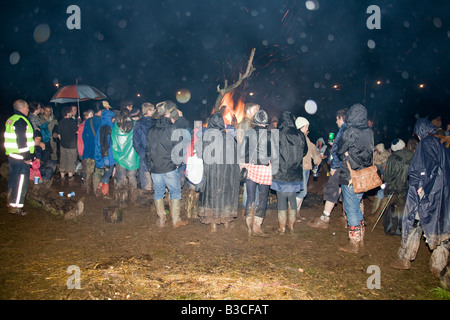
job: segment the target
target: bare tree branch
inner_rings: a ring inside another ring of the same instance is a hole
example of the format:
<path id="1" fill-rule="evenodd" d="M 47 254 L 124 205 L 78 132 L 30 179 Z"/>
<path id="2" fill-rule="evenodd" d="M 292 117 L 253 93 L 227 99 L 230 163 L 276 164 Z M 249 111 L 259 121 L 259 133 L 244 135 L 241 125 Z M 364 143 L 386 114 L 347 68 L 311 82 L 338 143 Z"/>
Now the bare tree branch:
<path id="1" fill-rule="evenodd" d="M 255 48 L 253 48 L 250 56 L 246 70 L 247 71 L 243 74 L 239 73 L 239 79 L 234 83 L 230 86 L 228 86 L 228 80 L 224 80 L 224 87 L 225 88 L 221 89 L 219 84 L 217 87 L 217 90 L 219 94 L 216 100 L 214 111 L 217 112 L 220 110 L 221 105 L 223 98 L 225 94 L 231 92 L 241 85 L 242 81 L 250 77 L 253 72 L 255 69 L 253 66 L 253 61 L 255 53 Z"/>

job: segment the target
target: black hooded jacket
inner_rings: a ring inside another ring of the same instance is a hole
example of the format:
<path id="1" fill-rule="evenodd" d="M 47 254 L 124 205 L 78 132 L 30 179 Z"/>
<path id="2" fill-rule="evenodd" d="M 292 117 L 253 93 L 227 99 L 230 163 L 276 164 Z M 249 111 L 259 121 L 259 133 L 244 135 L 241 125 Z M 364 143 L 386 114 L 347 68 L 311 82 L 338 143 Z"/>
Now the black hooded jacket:
<path id="1" fill-rule="evenodd" d="M 403 216 L 402 233 L 402 240 L 405 244 L 409 234 L 414 224 L 417 213 L 429 248 L 433 251 L 441 242 L 450 240 L 450 149 L 443 144 L 438 137 L 433 136 L 436 132 L 436 128 L 427 119 L 419 118 L 414 129 L 414 133 L 420 137 L 420 141 L 415 152 L 408 171 L 409 179 L 409 183 Z M 418 196 L 418 189 L 423 188 L 423 197 Z"/>
<path id="2" fill-rule="evenodd" d="M 175 164 L 172 160 L 172 151 L 178 142 L 178 141 L 171 141 L 173 131 L 176 129 L 169 118 L 163 117 L 165 118 L 156 119 L 154 125 L 149 130 L 147 134 L 146 149 L 146 163 L 150 171 L 150 172 L 158 174 L 167 173 L 176 169 L 178 164 Z"/>
<path id="3" fill-rule="evenodd" d="M 278 127 L 279 131 L 279 141 L 278 150 L 272 150 L 272 154 L 277 151 L 279 152 L 278 160 L 279 160 L 278 170 L 274 172 L 273 179 L 274 181 L 285 182 L 299 182 L 303 181 L 303 157 L 305 156 L 307 149 L 305 151 L 306 141 L 304 134 L 296 128 L 292 113 L 286 111 L 281 114 Z"/>
<path id="4" fill-rule="evenodd" d="M 373 158 L 374 142 L 373 131 L 367 126 L 367 111 L 365 107 L 359 104 L 356 104 L 347 111 L 347 128 L 338 144 L 337 154 L 342 163 L 339 179 L 340 184 L 347 186 L 351 178 L 347 163 L 348 162 L 353 170 L 358 170 L 369 167 L 373 164 Z M 346 152 L 348 152 L 348 156 L 345 156 Z"/>

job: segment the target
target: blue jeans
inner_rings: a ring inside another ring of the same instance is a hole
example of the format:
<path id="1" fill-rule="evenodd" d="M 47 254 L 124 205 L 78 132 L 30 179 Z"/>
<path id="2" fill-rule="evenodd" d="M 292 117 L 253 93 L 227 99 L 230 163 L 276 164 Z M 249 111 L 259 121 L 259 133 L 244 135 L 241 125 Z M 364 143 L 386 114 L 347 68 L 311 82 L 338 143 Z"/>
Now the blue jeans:
<path id="1" fill-rule="evenodd" d="M 111 165 L 113 166 L 106 167 L 105 166 L 104 171 L 100 181 L 103 184 L 110 184 L 110 180 L 113 174 L 115 165 Z M 97 170 L 97 169 L 98 168 L 94 169 Z"/>
<path id="2" fill-rule="evenodd" d="M 152 181 L 151 176 L 149 170 L 145 161 L 145 155 L 140 156 L 139 174 L 140 188 L 146 190 L 151 190 L 152 188 Z"/>
<path id="3" fill-rule="evenodd" d="M 296 198 L 300 199 L 304 199 L 306 197 L 307 193 L 307 186 L 310 174 L 310 170 L 303 170 L 303 188 L 300 192 L 296 194 Z"/>
<path id="4" fill-rule="evenodd" d="M 180 178 L 179 173 L 177 169 L 170 172 L 159 174 L 151 173 L 151 175 L 153 182 L 154 191 L 154 195 L 153 200 L 159 200 L 164 198 L 166 190 L 166 186 L 168 188 L 171 199 L 181 199 L 181 193 Z"/>
<path id="5" fill-rule="evenodd" d="M 362 220 L 364 220 L 363 214 L 360 207 L 360 204 L 364 193 L 359 193 L 355 194 L 353 191 L 353 186 L 341 185 L 344 203 L 344 206 L 347 217 L 347 221 L 349 226 L 359 226 Z"/>
<path id="6" fill-rule="evenodd" d="M 249 210 L 253 203 L 256 210 L 256 216 L 263 218 L 265 217 L 270 186 L 268 185 L 259 184 L 247 178 L 246 183 L 246 191 L 247 196 L 246 203 L 246 210 Z"/>

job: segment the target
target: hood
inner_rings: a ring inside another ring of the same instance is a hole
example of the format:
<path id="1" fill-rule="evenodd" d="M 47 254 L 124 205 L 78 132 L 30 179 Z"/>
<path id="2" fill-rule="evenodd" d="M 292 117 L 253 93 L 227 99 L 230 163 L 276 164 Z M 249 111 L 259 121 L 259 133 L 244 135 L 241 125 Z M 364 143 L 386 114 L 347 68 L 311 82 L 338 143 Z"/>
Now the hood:
<path id="1" fill-rule="evenodd" d="M 424 139 L 429 133 L 434 134 L 438 133 L 437 132 L 436 128 L 430 121 L 425 118 L 419 118 L 416 123 L 414 129 L 414 133 L 422 139 Z"/>
<path id="2" fill-rule="evenodd" d="M 115 112 L 108 110 L 104 110 L 102 113 L 102 126 L 105 125 L 107 125 L 111 127 L 112 128 L 114 124 L 113 121 L 114 116 L 115 118 Z"/>
<path id="3" fill-rule="evenodd" d="M 208 124 L 208 129 L 217 129 L 221 131 L 223 131 L 225 128 L 225 124 L 222 116 L 220 112 L 215 112 L 210 118 Z"/>
<path id="4" fill-rule="evenodd" d="M 278 125 L 278 129 L 288 128 L 292 128 L 296 129 L 296 127 L 293 115 L 292 113 L 288 111 L 285 111 L 281 114 Z"/>
<path id="5" fill-rule="evenodd" d="M 367 111 L 365 107 L 360 104 L 355 104 L 348 110 L 347 115 L 347 119 L 346 121 L 349 127 L 351 126 L 355 127 L 362 128 L 368 127 L 367 122 Z"/>

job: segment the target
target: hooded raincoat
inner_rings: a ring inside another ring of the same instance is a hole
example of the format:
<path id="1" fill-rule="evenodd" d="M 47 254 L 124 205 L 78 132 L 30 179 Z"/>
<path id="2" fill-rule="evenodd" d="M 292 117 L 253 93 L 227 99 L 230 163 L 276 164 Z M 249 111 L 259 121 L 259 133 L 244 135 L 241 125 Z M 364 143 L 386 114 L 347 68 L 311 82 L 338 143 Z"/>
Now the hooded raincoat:
<path id="1" fill-rule="evenodd" d="M 198 140 L 195 146 L 198 155 L 202 157 L 204 164 L 204 183 L 201 188 L 199 196 L 199 216 L 202 223 L 208 224 L 213 223 L 217 224 L 230 222 L 237 216 L 240 181 L 240 168 L 237 159 L 237 143 L 232 134 L 226 132 L 224 121 L 220 113 L 214 113 L 209 120 L 207 130 L 203 133 L 202 138 Z"/>
<path id="2" fill-rule="evenodd" d="M 279 161 L 278 168 L 274 169 L 271 189 L 283 192 L 299 192 L 303 187 L 303 159 L 307 152 L 307 146 L 305 136 L 301 131 L 297 130 L 292 114 L 286 111 L 281 114 L 278 127 L 279 133 L 279 144 L 278 149 L 273 152 L 279 152 L 278 161 Z"/>
<path id="3" fill-rule="evenodd" d="M 415 219 L 418 218 L 423 229 L 424 235 L 431 250 L 433 250 L 442 242 L 450 239 L 450 149 L 441 143 L 440 139 L 431 135 L 436 133 L 436 129 L 427 119 L 418 119 L 413 132 L 420 137 L 420 141 L 415 152 L 408 171 L 409 179 L 409 183 L 405 207 L 403 215 L 402 230 L 402 240 L 405 244 L 409 234 L 414 224 Z M 418 196 L 418 189 L 423 188 L 423 197 Z"/>
<path id="4" fill-rule="evenodd" d="M 115 112 L 108 110 L 104 110 L 102 113 L 102 120 L 101 125 L 96 135 L 95 140 L 95 153 L 94 157 L 97 168 L 102 168 L 107 167 L 114 166 L 116 162 L 114 161 L 111 139 L 111 132 L 114 125 L 113 120 L 115 116 Z"/>

